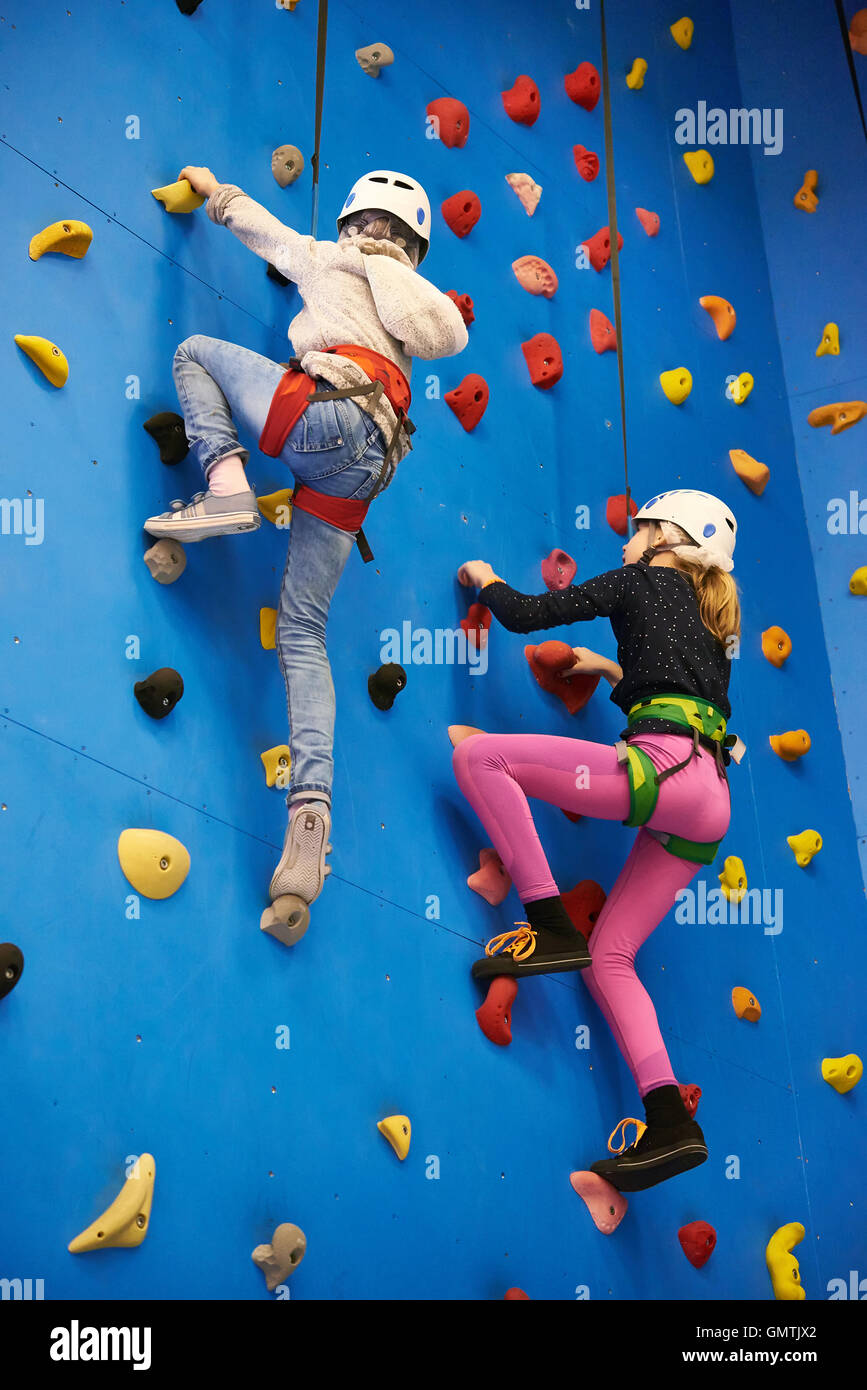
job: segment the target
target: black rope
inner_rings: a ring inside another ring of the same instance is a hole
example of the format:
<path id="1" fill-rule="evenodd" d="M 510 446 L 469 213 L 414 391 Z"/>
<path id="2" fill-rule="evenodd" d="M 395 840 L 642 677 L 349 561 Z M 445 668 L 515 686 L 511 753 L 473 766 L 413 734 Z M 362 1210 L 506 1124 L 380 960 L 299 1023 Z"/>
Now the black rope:
<path id="1" fill-rule="evenodd" d="M 311 161 L 312 172 L 313 194 L 311 222 L 311 235 L 315 237 L 317 229 L 319 192 L 319 165 L 320 143 L 324 88 L 328 6 L 328 0 L 319 0 L 317 44 L 314 149 Z"/>
<path id="2" fill-rule="evenodd" d="M 867 139 L 867 123 L 861 97 L 860 89 L 849 37 L 848 25 L 845 18 L 842 0 L 835 0 L 836 8 L 849 68 L 862 125 Z"/>

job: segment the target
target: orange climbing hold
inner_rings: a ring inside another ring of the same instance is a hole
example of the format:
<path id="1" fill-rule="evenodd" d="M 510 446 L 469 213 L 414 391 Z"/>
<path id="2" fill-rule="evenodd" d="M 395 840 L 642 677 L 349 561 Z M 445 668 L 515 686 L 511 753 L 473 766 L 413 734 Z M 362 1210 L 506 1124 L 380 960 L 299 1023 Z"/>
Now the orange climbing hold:
<path id="1" fill-rule="evenodd" d="M 807 418 L 810 425 L 815 428 L 831 425 L 831 434 L 835 435 L 850 427 L 862 419 L 867 413 L 867 402 L 861 401 L 849 401 L 830 404 L 816 408 L 810 412 Z"/>
<path id="2" fill-rule="evenodd" d="M 709 314 L 715 326 L 718 336 L 722 340 L 728 339 L 734 329 L 736 321 L 735 310 L 729 301 L 719 296 L 708 295 L 700 298 L 699 303 Z"/>
<path id="3" fill-rule="evenodd" d="M 658 234 L 660 226 L 660 219 L 658 214 L 640 207 L 636 207 L 635 212 L 644 230 L 648 237 L 654 237 Z"/>
<path id="4" fill-rule="evenodd" d="M 756 495 L 762 495 L 770 476 L 770 471 L 768 466 L 756 460 L 743 450 L 733 448 L 729 453 L 730 460 L 736 473 L 752 492 Z"/>
<path id="5" fill-rule="evenodd" d="M 860 9 L 851 17 L 849 28 L 849 38 L 852 51 L 867 56 L 867 9 Z"/>
<path id="6" fill-rule="evenodd" d="M 793 201 L 796 208 L 811 213 L 815 211 L 818 205 L 818 199 L 815 193 L 818 177 L 816 170 L 809 170 L 805 173 L 803 184 L 796 194 Z"/>
<path id="7" fill-rule="evenodd" d="M 781 668 L 792 652 L 792 642 L 786 632 L 779 626 L 773 626 L 762 632 L 761 638 L 762 652 L 766 659 L 776 667 Z"/>
<path id="8" fill-rule="evenodd" d="M 600 354 L 608 350 L 617 350 L 617 343 L 616 332 L 613 325 L 604 313 L 595 309 L 591 309 L 589 319 L 591 341 L 595 351 Z"/>
<path id="9" fill-rule="evenodd" d="M 761 1006 L 753 994 L 746 987 L 738 986 L 732 989 L 732 1002 L 734 1010 L 738 1018 L 756 1022 L 761 1018 Z"/>
<path id="10" fill-rule="evenodd" d="M 811 748 L 811 740 L 808 732 L 802 729 L 795 731 L 789 731 L 779 735 L 769 735 L 769 741 L 773 750 L 781 759 L 791 762 L 795 761 L 804 755 Z"/>

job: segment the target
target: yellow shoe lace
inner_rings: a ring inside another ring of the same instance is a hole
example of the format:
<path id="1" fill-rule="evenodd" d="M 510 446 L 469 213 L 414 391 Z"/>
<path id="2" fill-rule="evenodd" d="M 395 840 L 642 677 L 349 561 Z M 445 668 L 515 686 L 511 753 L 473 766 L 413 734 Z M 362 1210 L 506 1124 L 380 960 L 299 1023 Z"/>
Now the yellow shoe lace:
<path id="1" fill-rule="evenodd" d="M 527 922 L 515 923 L 517 929 L 504 933 L 490 940 L 485 948 L 486 955 L 491 956 L 500 952 L 505 953 L 511 953 L 515 961 L 523 960 L 534 953 L 536 941 L 536 933 Z"/>
<path id="2" fill-rule="evenodd" d="M 647 1128 L 646 1123 L 634 1117 L 629 1117 L 620 1121 L 609 1138 L 608 1147 L 610 1152 L 618 1155 L 622 1154 L 627 1147 L 625 1126 L 632 1124 L 636 1125 L 636 1136 L 629 1148 L 634 1147 L 638 1142 Z M 615 1149 L 612 1145 L 616 1135 L 622 1127 L 622 1141 L 619 1148 Z"/>

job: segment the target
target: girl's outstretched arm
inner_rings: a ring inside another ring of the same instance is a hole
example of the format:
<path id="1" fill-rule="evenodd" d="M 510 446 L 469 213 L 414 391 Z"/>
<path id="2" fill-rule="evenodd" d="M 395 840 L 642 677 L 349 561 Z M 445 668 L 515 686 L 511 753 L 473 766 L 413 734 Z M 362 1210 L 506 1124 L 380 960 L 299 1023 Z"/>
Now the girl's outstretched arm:
<path id="1" fill-rule="evenodd" d="M 209 169 L 186 165 L 179 177 L 186 177 L 196 191 L 207 197 L 206 209 L 210 219 L 217 225 L 224 225 L 255 254 L 273 265 L 290 280 L 297 282 L 315 257 L 316 238 L 299 233 L 284 224 L 236 185 L 219 183 Z"/>
<path id="2" fill-rule="evenodd" d="M 486 562 L 472 561 L 461 567 L 457 575 L 462 583 L 476 585 L 480 588 L 479 600 L 486 605 L 501 624 L 509 630 L 518 633 L 527 633 L 602 616 L 612 616 L 624 606 L 630 579 L 630 565 L 606 572 L 577 585 L 539 595 L 526 595 L 512 588 L 494 572 Z"/>

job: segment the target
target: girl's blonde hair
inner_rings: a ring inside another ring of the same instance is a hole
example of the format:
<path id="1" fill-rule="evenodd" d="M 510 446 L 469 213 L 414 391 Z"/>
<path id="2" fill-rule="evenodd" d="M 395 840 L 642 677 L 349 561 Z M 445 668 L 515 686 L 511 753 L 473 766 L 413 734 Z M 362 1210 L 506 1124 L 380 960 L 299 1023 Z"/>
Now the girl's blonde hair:
<path id="1" fill-rule="evenodd" d="M 740 604 L 737 586 L 731 575 L 714 565 L 706 567 L 688 557 L 688 552 L 669 552 L 674 566 L 689 579 L 697 596 L 701 621 L 724 647 L 731 636 L 740 638 L 741 624 Z M 665 523 L 669 533 L 677 533 L 677 540 L 665 542 L 671 544 L 688 543 L 692 540 L 683 529 L 673 523 Z M 648 543 L 652 545 L 667 539 L 658 523 L 653 523 L 655 540 Z"/>

